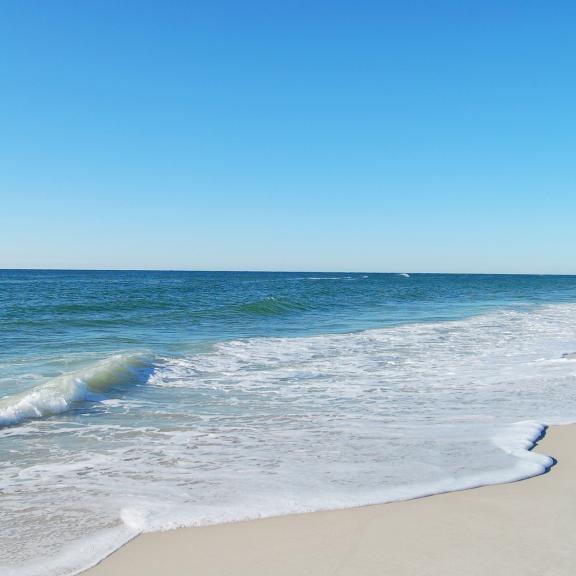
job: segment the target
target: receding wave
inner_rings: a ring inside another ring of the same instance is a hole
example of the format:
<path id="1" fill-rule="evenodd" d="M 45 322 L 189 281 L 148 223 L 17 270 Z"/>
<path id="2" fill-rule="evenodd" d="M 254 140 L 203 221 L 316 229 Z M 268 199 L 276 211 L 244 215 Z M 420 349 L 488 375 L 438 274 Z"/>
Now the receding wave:
<path id="1" fill-rule="evenodd" d="M 56 377 L 43 384 L 22 393 L 0 400 L 0 427 L 12 425 L 32 419 L 47 417 L 67 411 L 82 401 L 91 400 L 97 400 L 113 389 L 123 385 L 134 383 L 148 377 L 152 370 L 152 364 L 149 358 L 141 354 L 134 355 L 115 355 L 92 366 L 83 370 L 69 373 Z"/>

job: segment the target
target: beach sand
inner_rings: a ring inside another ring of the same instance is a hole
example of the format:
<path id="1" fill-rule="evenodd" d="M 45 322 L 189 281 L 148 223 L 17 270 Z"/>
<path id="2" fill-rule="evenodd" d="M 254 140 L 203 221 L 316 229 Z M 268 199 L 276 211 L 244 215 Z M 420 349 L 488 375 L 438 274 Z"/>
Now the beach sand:
<path id="1" fill-rule="evenodd" d="M 141 535 L 95 567 L 85 572 L 85 576 L 191 576 L 196 574 L 204 576 L 380 576 L 384 575 L 457 576 L 576 575 L 576 425 L 551 427 L 536 449 L 557 458 L 557 463 L 547 474 L 519 482 L 433 496 L 415 500 L 336 511 L 303 514 L 230 524 Z"/>

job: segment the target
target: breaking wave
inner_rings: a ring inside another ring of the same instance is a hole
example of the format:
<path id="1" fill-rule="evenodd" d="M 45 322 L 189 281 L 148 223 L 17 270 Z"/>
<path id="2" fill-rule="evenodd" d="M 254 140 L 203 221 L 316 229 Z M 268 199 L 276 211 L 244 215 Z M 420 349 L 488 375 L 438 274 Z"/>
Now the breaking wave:
<path id="1" fill-rule="evenodd" d="M 17 424 L 27 420 L 47 417 L 65 412 L 84 401 L 97 401 L 115 388 L 147 379 L 152 371 L 152 363 L 149 357 L 140 354 L 134 355 L 115 355 L 86 369 L 61 375 L 22 393 L 4 398 L 0 400 L 0 427 Z"/>

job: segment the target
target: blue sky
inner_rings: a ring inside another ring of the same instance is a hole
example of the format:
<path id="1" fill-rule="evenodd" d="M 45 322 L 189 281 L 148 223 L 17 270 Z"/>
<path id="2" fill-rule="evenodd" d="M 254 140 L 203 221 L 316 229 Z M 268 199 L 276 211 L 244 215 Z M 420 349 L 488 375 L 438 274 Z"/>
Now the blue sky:
<path id="1" fill-rule="evenodd" d="M 123 1 L 3 0 L 0 9 L 0 267 L 492 272 L 576 273 L 576 74 L 576 2 L 558 0 L 408 1 Z"/>

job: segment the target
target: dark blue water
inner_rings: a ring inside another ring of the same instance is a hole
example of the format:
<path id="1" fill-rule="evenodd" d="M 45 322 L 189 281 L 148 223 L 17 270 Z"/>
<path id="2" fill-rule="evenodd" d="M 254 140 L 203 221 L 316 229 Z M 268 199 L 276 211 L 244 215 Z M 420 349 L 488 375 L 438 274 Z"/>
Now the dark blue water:
<path id="1" fill-rule="evenodd" d="M 75 271 L 0 271 L 0 350 L 3 358 L 40 351 L 48 353 L 63 349 L 107 352 L 125 348 L 150 348 L 164 351 L 179 350 L 193 343 L 256 336 L 293 336 L 352 331 L 399 324 L 457 319 L 499 308 L 523 308 L 546 303 L 570 302 L 576 300 L 576 276 L 472 275 L 412 274 L 408 277 L 396 274 L 205 272 Z"/>

